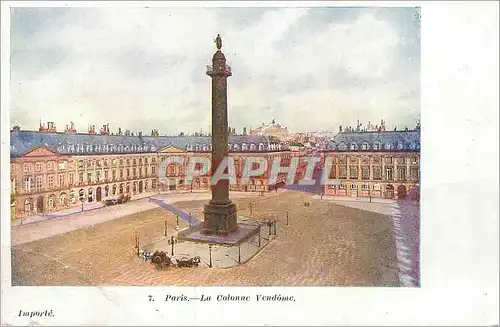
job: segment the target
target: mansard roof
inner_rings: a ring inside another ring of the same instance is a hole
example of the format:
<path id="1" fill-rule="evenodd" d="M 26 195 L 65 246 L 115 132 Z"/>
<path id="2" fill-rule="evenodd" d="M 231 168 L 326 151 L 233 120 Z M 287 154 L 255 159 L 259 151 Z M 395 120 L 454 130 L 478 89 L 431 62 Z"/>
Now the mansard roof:
<path id="1" fill-rule="evenodd" d="M 328 144 L 327 151 L 406 151 L 415 152 L 420 150 L 420 131 L 385 131 L 383 132 L 342 132 L 337 134 Z"/>
<path id="2" fill-rule="evenodd" d="M 64 155 L 120 154 L 157 152 L 161 148 L 171 145 L 179 149 L 194 151 L 208 151 L 211 146 L 211 137 L 201 136 L 134 136 L 112 135 L 86 134 L 81 133 L 73 134 L 69 134 L 57 132 L 51 133 L 47 132 L 29 131 L 11 131 L 10 150 L 11 157 L 21 157 L 33 148 L 42 146 Z M 279 151 L 278 148 L 279 140 L 271 137 L 259 136 L 229 136 L 230 151 Z M 245 143 L 247 146 L 246 150 L 241 148 Z M 249 147 L 252 143 L 256 147 Z M 285 149 L 281 145 L 279 149 Z"/>

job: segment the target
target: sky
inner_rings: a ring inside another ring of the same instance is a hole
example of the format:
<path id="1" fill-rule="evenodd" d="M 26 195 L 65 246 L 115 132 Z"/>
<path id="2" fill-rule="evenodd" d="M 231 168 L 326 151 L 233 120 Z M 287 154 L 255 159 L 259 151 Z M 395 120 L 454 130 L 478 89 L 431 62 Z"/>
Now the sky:
<path id="1" fill-rule="evenodd" d="M 355 125 L 358 119 L 366 125 L 369 121 L 377 125 L 383 118 L 390 127 L 413 127 L 420 116 L 420 25 L 414 8 L 340 8 L 158 8 L 97 7 L 93 8 L 11 8 L 11 124 L 26 129 L 38 129 L 39 121 L 54 121 L 59 131 L 72 120 L 79 131 L 86 131 L 89 124 L 100 126 L 109 122 L 111 132 L 117 132 L 118 128 L 149 134 L 152 129 L 158 129 L 161 135 L 209 131 L 211 124 L 211 81 L 205 70 L 216 50 L 214 39 L 219 32 L 223 42 L 222 50 L 234 75 L 228 78 L 228 124 L 239 132 L 245 127 L 254 128 L 273 119 L 293 132 L 309 132 L 321 130 L 337 131 L 340 125 Z"/>

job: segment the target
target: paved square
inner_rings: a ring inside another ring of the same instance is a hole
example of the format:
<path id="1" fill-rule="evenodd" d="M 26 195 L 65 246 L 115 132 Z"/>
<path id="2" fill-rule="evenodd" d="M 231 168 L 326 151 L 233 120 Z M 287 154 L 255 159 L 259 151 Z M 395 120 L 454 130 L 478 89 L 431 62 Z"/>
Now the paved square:
<path id="1" fill-rule="evenodd" d="M 138 258 L 134 247 L 136 234 L 142 244 L 147 245 L 164 239 L 164 225 L 167 220 L 167 237 L 173 235 L 176 222 L 175 215 L 161 207 L 150 209 L 151 202 L 144 201 L 146 211 L 133 213 L 126 216 L 65 233 L 27 243 L 20 242 L 12 247 L 12 285 L 181 285 L 204 286 L 231 285 L 291 285 L 394 286 L 398 285 L 396 255 L 392 232 L 392 222 L 386 215 L 343 206 L 313 198 L 309 195 L 291 191 L 285 191 L 273 195 L 233 199 L 241 216 L 260 219 L 272 212 L 279 211 L 277 236 L 254 257 L 244 264 L 231 268 L 209 268 L 205 265 L 195 268 L 170 268 L 159 272 L 149 263 Z M 176 202 L 172 200 L 173 206 L 190 213 L 198 219 L 203 219 L 202 210 L 206 200 L 192 200 Z M 230 252 L 226 257 L 237 258 L 237 254 Z M 187 223 L 180 221 L 180 228 L 187 227 Z M 16 239 L 16 230 L 13 230 L 13 239 Z M 288 210 L 288 225 L 286 225 L 286 214 Z M 305 201 L 310 202 L 310 206 L 304 206 Z"/>

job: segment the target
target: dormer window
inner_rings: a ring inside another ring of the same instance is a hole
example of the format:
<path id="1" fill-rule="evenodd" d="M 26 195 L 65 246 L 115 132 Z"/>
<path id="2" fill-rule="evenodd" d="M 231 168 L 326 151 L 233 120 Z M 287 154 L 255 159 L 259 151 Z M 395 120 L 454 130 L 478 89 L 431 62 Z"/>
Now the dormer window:
<path id="1" fill-rule="evenodd" d="M 369 148 L 369 146 L 367 142 L 364 142 L 362 145 L 362 149 L 364 150 L 368 150 Z"/>
<path id="2" fill-rule="evenodd" d="M 195 146 L 195 151 L 199 151 L 200 149 L 199 145 L 197 143 Z"/>
<path id="3" fill-rule="evenodd" d="M 398 142 L 397 148 L 399 149 L 397 150 L 403 150 L 404 146 L 403 142 Z"/>
<path id="4" fill-rule="evenodd" d="M 86 150 L 84 151 L 88 152 L 92 152 L 92 145 L 88 144 L 87 146 L 86 144 Z"/>
<path id="5" fill-rule="evenodd" d="M 256 150 L 256 146 L 253 142 L 251 145 L 250 143 L 250 149 L 251 151 L 255 151 Z"/>
<path id="6" fill-rule="evenodd" d="M 103 148 L 104 153 L 105 152 L 108 152 L 109 150 L 109 148 L 107 144 L 103 145 L 104 150 Z"/>
<path id="7" fill-rule="evenodd" d="M 356 142 L 355 144 L 354 142 L 350 144 L 350 150 L 356 150 Z"/>
<path id="8" fill-rule="evenodd" d="M 239 145 L 238 144 L 234 144 L 233 148 L 234 148 L 235 151 L 238 151 L 239 149 Z"/>
<path id="9" fill-rule="evenodd" d="M 346 144 L 342 142 L 341 144 L 340 142 L 339 149 L 342 150 L 346 150 L 347 148 Z"/>
<path id="10" fill-rule="evenodd" d="M 378 141 L 374 143 L 374 150 L 380 150 L 380 141 L 379 143 Z"/>
<path id="11" fill-rule="evenodd" d="M 392 147 L 390 143 L 386 143 L 385 145 L 385 149 L 388 150 L 390 150 Z"/>
<path id="12" fill-rule="evenodd" d="M 416 144 L 417 143 L 413 142 L 410 144 L 410 149 L 415 150 L 416 148 Z"/>
<path id="13" fill-rule="evenodd" d="M 242 151 L 247 151 L 247 145 L 248 144 L 244 143 L 242 145 Z"/>
<path id="14" fill-rule="evenodd" d="M 259 151 L 263 151 L 264 149 L 264 145 L 265 144 L 261 143 L 259 145 Z"/>

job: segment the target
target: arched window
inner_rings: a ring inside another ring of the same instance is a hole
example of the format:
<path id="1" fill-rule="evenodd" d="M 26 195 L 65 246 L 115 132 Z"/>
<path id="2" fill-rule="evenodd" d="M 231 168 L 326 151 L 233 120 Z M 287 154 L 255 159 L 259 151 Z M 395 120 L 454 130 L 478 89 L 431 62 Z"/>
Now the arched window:
<path id="1" fill-rule="evenodd" d="M 251 151 L 255 151 L 256 149 L 256 145 L 253 143 L 250 144 L 250 149 Z"/>
<path id="2" fill-rule="evenodd" d="M 352 142 L 350 145 L 350 150 L 356 150 L 357 147 L 355 142 Z"/>
<path id="3" fill-rule="evenodd" d="M 378 141 L 377 140 L 374 144 L 374 150 L 380 150 L 380 142 Z"/>
<path id="4" fill-rule="evenodd" d="M 259 145 L 259 151 L 263 151 L 264 149 L 264 145 L 265 144 L 261 143 Z"/>
<path id="5" fill-rule="evenodd" d="M 199 151 L 200 149 L 200 147 L 197 143 L 195 146 L 195 151 Z"/>
<path id="6" fill-rule="evenodd" d="M 369 148 L 369 144 L 366 142 L 365 141 L 362 145 L 362 149 L 364 150 L 368 150 Z"/>
<path id="7" fill-rule="evenodd" d="M 238 151 L 239 149 L 239 145 L 238 144 L 234 144 L 233 149 L 235 150 L 233 151 Z"/>
<path id="8" fill-rule="evenodd" d="M 247 145 L 248 144 L 244 143 L 242 145 L 242 151 L 247 151 Z"/>

